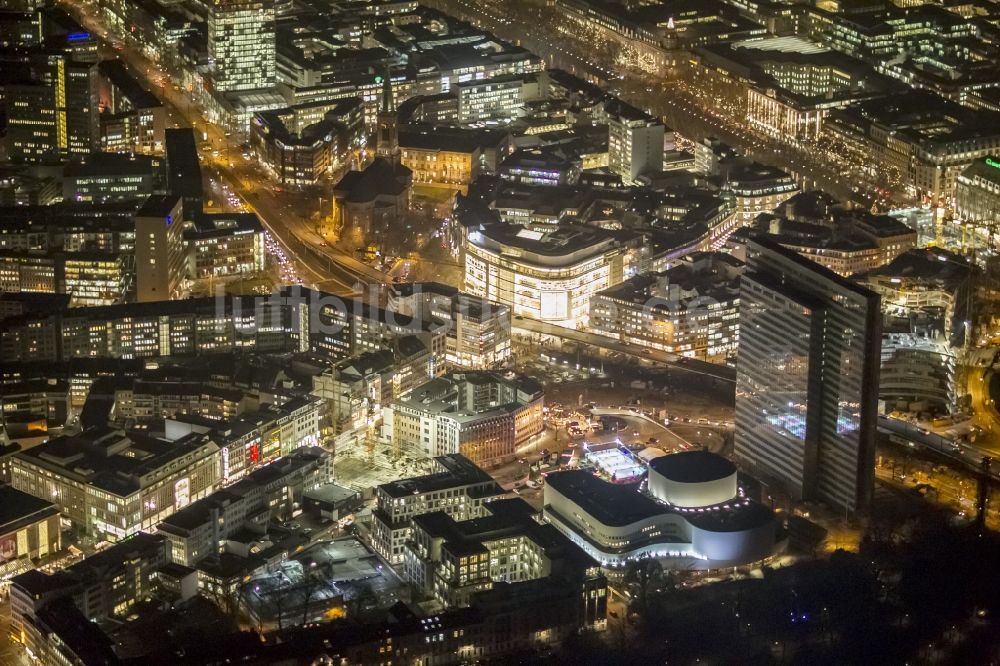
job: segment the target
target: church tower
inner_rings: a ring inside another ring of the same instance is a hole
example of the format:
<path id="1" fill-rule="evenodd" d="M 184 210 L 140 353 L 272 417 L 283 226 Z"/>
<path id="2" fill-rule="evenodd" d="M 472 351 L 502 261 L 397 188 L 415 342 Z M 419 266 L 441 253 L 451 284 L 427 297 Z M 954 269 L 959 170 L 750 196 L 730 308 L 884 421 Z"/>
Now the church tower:
<path id="1" fill-rule="evenodd" d="M 398 116 L 393 98 L 388 67 L 386 67 L 385 76 L 376 78 L 381 79 L 382 87 L 381 102 L 377 118 L 377 126 L 376 145 L 377 155 L 394 163 L 399 160 L 398 131 Z"/>

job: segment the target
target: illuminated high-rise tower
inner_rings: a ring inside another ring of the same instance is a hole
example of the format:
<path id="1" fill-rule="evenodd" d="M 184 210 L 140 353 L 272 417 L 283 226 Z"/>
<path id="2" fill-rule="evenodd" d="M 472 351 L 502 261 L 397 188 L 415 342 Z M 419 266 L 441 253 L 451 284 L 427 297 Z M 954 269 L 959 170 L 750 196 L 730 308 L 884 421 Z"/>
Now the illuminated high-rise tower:
<path id="1" fill-rule="evenodd" d="M 170 300 L 181 296 L 183 281 L 186 274 L 186 249 L 183 232 L 183 207 L 181 197 L 176 194 L 168 195 L 152 195 L 134 215 L 135 235 L 136 301 L 143 302 Z"/>
<path id="2" fill-rule="evenodd" d="M 212 79 L 216 91 L 224 92 L 258 89 L 272 86 L 276 83 L 275 0 L 215 0 L 209 5 L 208 26 L 208 54 L 214 69 Z"/>
<path id="3" fill-rule="evenodd" d="M 625 184 L 633 184 L 640 175 L 659 172 L 663 170 L 664 144 L 667 129 L 659 120 L 636 108 L 619 101 L 614 101 L 607 105 L 609 135 L 608 152 L 608 169 L 619 175 Z"/>
<path id="4" fill-rule="evenodd" d="M 741 279 L 739 348 L 737 366 L 735 458 L 765 481 L 772 482 L 795 500 L 817 500 L 846 513 L 864 512 L 868 506 L 873 488 L 881 335 L 880 296 L 763 237 L 753 237 L 747 244 L 747 268 Z"/>
<path id="5" fill-rule="evenodd" d="M 0 106 L 5 112 L 8 126 L 7 141 L 9 160 L 19 163 L 34 163 L 56 161 L 75 155 L 85 155 L 96 148 L 97 126 L 97 85 L 96 68 L 93 63 L 77 62 L 56 50 L 11 51 L 0 57 L 0 68 L 7 82 L 0 81 L 4 91 Z"/>

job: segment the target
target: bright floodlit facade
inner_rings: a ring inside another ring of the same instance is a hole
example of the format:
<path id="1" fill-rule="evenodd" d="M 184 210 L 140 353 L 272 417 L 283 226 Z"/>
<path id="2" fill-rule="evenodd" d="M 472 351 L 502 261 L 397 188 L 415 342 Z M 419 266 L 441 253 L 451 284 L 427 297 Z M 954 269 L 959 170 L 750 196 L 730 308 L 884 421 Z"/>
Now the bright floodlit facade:
<path id="1" fill-rule="evenodd" d="M 514 315 L 528 317 L 575 329 L 585 323 L 589 316 L 591 295 L 622 282 L 631 262 L 630 247 L 612 232 L 597 228 L 560 226 L 551 231 L 539 231 L 518 225 L 489 224 L 468 230 L 465 245 L 465 287 L 469 293 L 512 307 Z"/>
<path id="2" fill-rule="evenodd" d="M 394 448 L 411 455 L 431 457 L 460 453 L 479 465 L 494 465 L 513 458 L 518 447 L 543 431 L 544 425 L 543 416 L 544 396 L 541 385 L 529 378 L 482 371 L 453 373 L 434 379 L 414 389 L 408 398 L 395 401 L 385 412 L 385 436 L 390 439 Z"/>
<path id="3" fill-rule="evenodd" d="M 110 428 L 90 430 L 78 436 L 54 438 L 17 456 L 12 463 L 11 478 L 13 487 L 36 497 L 51 500 L 59 506 L 63 516 L 82 534 L 99 539 L 117 540 L 144 530 L 151 530 L 165 517 L 214 491 L 219 481 L 220 463 L 219 446 L 205 435 L 192 435 L 173 442 L 132 434 Z"/>
<path id="4" fill-rule="evenodd" d="M 404 479 L 380 485 L 375 489 L 376 507 L 372 513 L 372 545 L 375 551 L 392 565 L 401 565 L 404 559 L 403 548 L 411 535 L 412 519 L 417 516 L 439 510 L 460 521 L 485 515 L 484 503 L 502 496 L 503 491 L 493 478 L 462 455 L 456 454 L 437 457 L 433 462 L 433 472 L 424 476 Z"/>
<path id="5" fill-rule="evenodd" d="M 621 485 L 605 481 L 585 470 L 572 470 L 548 474 L 544 491 L 544 513 L 546 520 L 608 569 L 622 568 L 632 561 L 655 557 L 667 568 L 687 570 L 739 566 L 766 559 L 782 548 L 773 510 L 744 497 L 737 483 L 735 466 L 726 459 L 704 451 L 689 451 L 652 459 L 644 492 L 633 485 Z"/>

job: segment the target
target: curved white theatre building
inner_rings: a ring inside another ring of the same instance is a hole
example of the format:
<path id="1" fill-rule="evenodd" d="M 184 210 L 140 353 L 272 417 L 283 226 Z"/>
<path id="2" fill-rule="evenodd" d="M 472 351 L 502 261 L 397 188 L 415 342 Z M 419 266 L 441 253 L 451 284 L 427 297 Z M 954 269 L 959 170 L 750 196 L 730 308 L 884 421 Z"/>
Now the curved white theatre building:
<path id="1" fill-rule="evenodd" d="M 741 496 L 738 490 L 735 466 L 726 459 L 704 451 L 688 451 L 651 460 L 646 492 L 641 492 L 635 487 L 608 483 L 582 469 L 548 474 L 544 492 L 545 518 L 607 568 L 623 567 L 628 561 L 646 557 L 657 557 L 669 569 L 705 569 L 748 564 L 768 557 L 779 549 L 778 526 L 773 510 Z"/>

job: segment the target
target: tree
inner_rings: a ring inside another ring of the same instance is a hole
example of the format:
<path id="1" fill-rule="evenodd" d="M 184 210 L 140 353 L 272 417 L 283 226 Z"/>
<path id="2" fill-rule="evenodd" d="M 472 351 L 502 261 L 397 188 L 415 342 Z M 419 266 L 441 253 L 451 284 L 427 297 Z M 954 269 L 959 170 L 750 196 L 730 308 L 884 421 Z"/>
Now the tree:
<path id="1" fill-rule="evenodd" d="M 599 665 L 615 663 L 624 663 L 621 651 L 613 651 L 607 642 L 594 632 L 570 633 L 563 642 L 554 661 L 558 663 L 579 666 Z"/>
<path id="2" fill-rule="evenodd" d="M 235 623 L 239 623 L 241 614 L 241 607 L 246 591 L 247 584 L 241 582 L 235 586 L 232 594 L 228 593 L 221 585 L 212 587 L 212 595 L 216 603 L 227 616 Z"/>
<path id="3" fill-rule="evenodd" d="M 366 606 L 377 598 L 368 582 L 362 582 L 357 585 L 356 593 L 345 601 L 345 610 L 347 617 L 358 619 L 364 614 Z"/>
<path id="4" fill-rule="evenodd" d="M 658 559 L 648 557 L 629 562 L 624 575 L 624 583 L 635 591 L 636 604 L 640 612 L 648 609 L 650 590 L 659 587 L 663 581 L 663 569 Z"/>
<path id="5" fill-rule="evenodd" d="M 302 619 L 301 624 L 304 625 L 308 623 L 308 614 L 310 607 L 310 603 L 314 594 L 318 588 L 322 586 L 323 581 L 312 570 L 306 571 L 306 577 L 301 586 L 304 595 L 303 604 Z"/>

